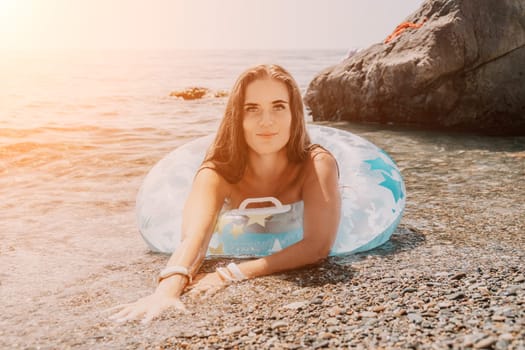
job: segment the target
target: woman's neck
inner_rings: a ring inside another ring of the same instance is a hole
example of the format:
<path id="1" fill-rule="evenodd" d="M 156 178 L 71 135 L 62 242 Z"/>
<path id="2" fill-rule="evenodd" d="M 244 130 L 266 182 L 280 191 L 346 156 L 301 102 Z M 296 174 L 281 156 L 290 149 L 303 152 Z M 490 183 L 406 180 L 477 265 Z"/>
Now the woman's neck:
<path id="1" fill-rule="evenodd" d="M 255 180 L 264 182 L 273 181 L 278 181 L 282 176 L 286 170 L 289 164 L 285 148 L 279 152 L 271 154 L 263 155 L 252 153 L 248 154 L 247 174 Z"/>

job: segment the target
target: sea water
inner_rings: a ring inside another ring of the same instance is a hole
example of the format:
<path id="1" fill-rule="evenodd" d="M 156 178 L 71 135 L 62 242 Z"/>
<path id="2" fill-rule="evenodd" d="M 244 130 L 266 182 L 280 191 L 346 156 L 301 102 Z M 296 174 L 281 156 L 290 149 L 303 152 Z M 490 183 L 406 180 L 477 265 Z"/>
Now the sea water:
<path id="1" fill-rule="evenodd" d="M 146 174 L 159 160 L 184 142 L 216 131 L 223 112 L 227 98 L 207 97 L 199 100 L 187 101 L 170 96 L 170 92 L 192 86 L 206 87 L 212 91 L 229 90 L 240 73 L 249 66 L 260 63 L 279 63 L 293 74 L 303 92 L 317 73 L 341 60 L 348 50 L 329 51 L 96 51 L 2 52 L 0 56 L 0 262 L 3 283 L 17 282 L 18 288 L 37 293 L 63 285 L 65 276 L 80 278 L 102 264 L 115 259 L 128 263 L 140 258 L 148 251 L 137 230 L 134 211 L 136 194 Z M 524 138 L 486 138 L 468 135 L 460 136 L 383 127 L 331 123 L 331 125 L 347 129 L 367 138 L 389 153 L 404 173 L 411 176 L 407 186 L 408 214 L 403 220 L 416 226 L 424 225 L 410 218 L 410 210 L 424 210 L 410 206 L 411 193 L 431 190 L 426 181 L 433 178 L 442 191 L 460 191 L 466 174 L 475 182 L 486 167 L 506 174 L 493 181 L 507 181 L 522 186 L 524 158 L 515 158 L 515 153 L 525 150 Z M 508 161 L 501 161 L 501 152 L 509 154 Z M 47 277 L 40 284 L 38 275 Z M 20 280 L 21 274 L 32 277 Z"/>

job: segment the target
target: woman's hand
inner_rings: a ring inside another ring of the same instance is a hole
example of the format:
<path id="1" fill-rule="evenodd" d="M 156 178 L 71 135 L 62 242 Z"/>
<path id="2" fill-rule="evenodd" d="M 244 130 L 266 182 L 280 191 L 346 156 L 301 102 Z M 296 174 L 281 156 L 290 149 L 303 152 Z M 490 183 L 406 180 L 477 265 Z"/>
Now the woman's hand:
<path id="1" fill-rule="evenodd" d="M 205 298 L 209 297 L 213 295 L 218 291 L 223 288 L 227 285 L 216 272 L 211 273 L 203 273 L 199 274 L 194 278 L 193 283 L 188 287 L 192 290 L 187 294 L 194 299 L 201 296 Z"/>
<path id="2" fill-rule="evenodd" d="M 164 293 L 156 292 L 148 296 L 142 298 L 133 303 L 123 304 L 110 309 L 109 310 L 123 309 L 109 317 L 111 320 L 115 320 L 117 322 L 124 322 L 134 320 L 143 317 L 142 322 L 146 324 L 166 310 L 171 307 L 182 311 L 186 311 L 185 305 L 181 302 L 179 297 L 169 296 Z"/>

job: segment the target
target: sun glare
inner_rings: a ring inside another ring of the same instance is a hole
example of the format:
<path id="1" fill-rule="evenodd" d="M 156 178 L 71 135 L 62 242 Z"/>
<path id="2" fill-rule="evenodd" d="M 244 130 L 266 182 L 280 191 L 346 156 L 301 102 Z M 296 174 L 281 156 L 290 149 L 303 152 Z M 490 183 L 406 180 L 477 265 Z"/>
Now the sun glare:
<path id="1" fill-rule="evenodd" d="M 16 0 L 0 0 L 0 27 L 2 31 L 7 30 L 16 25 L 16 15 L 20 6 L 24 3 Z"/>
<path id="2" fill-rule="evenodd" d="M 16 47 L 17 39 L 24 34 L 28 30 L 27 26 L 30 25 L 28 20 L 32 12 L 32 1 L 28 0 L 0 0 L 0 48 L 4 47 Z"/>

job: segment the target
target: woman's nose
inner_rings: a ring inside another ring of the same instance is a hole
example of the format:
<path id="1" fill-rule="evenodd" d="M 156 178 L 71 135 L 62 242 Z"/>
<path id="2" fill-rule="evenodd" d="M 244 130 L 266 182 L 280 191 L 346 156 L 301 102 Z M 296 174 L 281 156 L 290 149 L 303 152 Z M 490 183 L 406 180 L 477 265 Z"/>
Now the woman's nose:
<path id="1" fill-rule="evenodd" d="M 271 125 L 273 124 L 274 120 L 271 111 L 263 111 L 261 116 L 260 123 L 262 126 Z"/>

